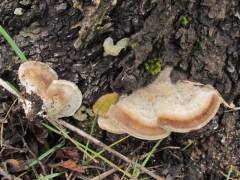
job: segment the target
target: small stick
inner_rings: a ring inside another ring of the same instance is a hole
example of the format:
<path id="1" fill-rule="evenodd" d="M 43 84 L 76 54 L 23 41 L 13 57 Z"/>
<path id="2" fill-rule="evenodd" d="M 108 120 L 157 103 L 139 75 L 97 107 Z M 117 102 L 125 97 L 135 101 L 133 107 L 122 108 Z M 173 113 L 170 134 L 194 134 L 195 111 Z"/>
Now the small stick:
<path id="1" fill-rule="evenodd" d="M 113 168 L 109 170 L 91 179 L 92 180 L 101 180 L 109 176 L 118 170 L 115 168 Z M 122 166 L 119 167 L 122 168 Z"/>
<path id="2" fill-rule="evenodd" d="M 17 101 L 19 99 L 14 100 L 14 101 L 8 110 L 3 120 L 3 122 L 0 122 L 1 123 L 0 138 L 0 147 L 4 146 L 3 145 L 3 134 L 4 124 L 7 119 L 7 118 L 11 111 L 13 107 Z"/>
<path id="3" fill-rule="evenodd" d="M 24 145 L 28 150 L 29 152 L 33 157 L 33 158 L 37 160 L 42 170 L 44 175 L 46 175 L 47 174 L 44 166 L 40 160 L 39 161 L 36 155 L 35 155 L 29 147 L 27 143 L 23 137 L 21 137 L 22 141 Z"/>
<path id="4" fill-rule="evenodd" d="M 126 162 L 132 164 L 133 166 L 134 162 L 127 157 L 123 155 L 117 151 L 111 148 L 97 139 L 91 136 L 85 132 L 74 126 L 64 121 L 59 119 L 57 122 L 61 125 L 70 130 L 87 139 L 93 143 L 105 149 L 109 152 L 113 154 Z M 159 180 L 163 180 L 163 178 L 148 170 L 147 168 L 140 166 L 140 168 L 142 171 L 155 179 Z"/>

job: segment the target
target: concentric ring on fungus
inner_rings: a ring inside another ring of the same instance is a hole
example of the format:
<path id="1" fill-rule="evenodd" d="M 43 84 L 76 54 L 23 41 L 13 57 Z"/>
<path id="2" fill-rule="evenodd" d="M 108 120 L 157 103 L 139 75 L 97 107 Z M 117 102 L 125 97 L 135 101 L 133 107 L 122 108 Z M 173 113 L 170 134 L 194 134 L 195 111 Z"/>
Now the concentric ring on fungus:
<path id="1" fill-rule="evenodd" d="M 114 126 L 118 125 L 119 132 L 124 132 L 141 139 L 152 140 L 165 138 L 172 132 L 178 132 L 183 133 L 199 129 L 206 125 L 216 114 L 221 103 L 227 104 L 225 102 L 216 89 L 209 85 L 204 85 L 187 81 L 179 81 L 173 84 L 170 79 L 171 67 L 166 67 L 159 75 L 156 80 L 147 86 L 139 89 L 128 95 L 122 95 L 116 104 L 112 105 L 104 116 L 101 116 L 101 121 L 98 122 L 101 127 L 106 130 L 112 132 L 110 123 Z M 108 126 L 105 126 L 104 123 L 108 123 Z"/>
<path id="2" fill-rule="evenodd" d="M 41 62 L 35 61 L 28 61 L 20 65 L 18 73 L 21 85 L 23 86 L 28 94 L 35 94 L 41 97 L 43 104 L 43 110 L 46 111 L 49 116 L 56 118 L 71 116 L 75 113 L 80 106 L 82 102 L 82 94 L 78 87 L 73 83 L 69 81 L 63 80 L 59 80 L 56 72 L 50 67 L 46 64 Z M 25 112 L 31 112 L 27 109 L 31 108 L 31 102 L 28 102 L 28 106 L 25 106 Z"/>

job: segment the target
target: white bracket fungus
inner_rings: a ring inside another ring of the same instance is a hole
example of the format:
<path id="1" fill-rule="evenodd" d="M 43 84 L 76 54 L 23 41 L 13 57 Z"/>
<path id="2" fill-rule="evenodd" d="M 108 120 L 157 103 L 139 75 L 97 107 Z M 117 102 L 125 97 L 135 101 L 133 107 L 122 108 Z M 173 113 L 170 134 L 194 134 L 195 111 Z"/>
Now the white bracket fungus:
<path id="1" fill-rule="evenodd" d="M 18 72 L 19 79 L 22 86 L 25 87 L 26 93 L 31 94 L 36 94 L 42 99 L 43 103 L 43 110 L 47 112 L 47 115 L 51 117 L 58 118 L 70 116 L 74 115 L 74 114 L 80 106 L 82 102 L 82 94 L 78 87 L 73 83 L 69 81 L 63 80 L 59 80 L 56 72 L 46 64 L 41 62 L 33 61 L 28 61 L 20 65 Z M 25 113 L 29 112 L 29 108 L 31 108 L 28 103 L 25 109 Z"/>
<path id="2" fill-rule="evenodd" d="M 25 89 L 28 94 L 35 93 L 40 96 L 44 96 L 44 94 L 46 90 L 52 82 L 53 80 L 57 80 L 58 78 L 58 76 L 56 72 L 46 64 L 41 62 L 35 61 L 28 61 L 22 64 L 21 64 L 18 70 L 18 75 L 21 85 L 26 88 Z"/>
<path id="3" fill-rule="evenodd" d="M 104 116 L 100 116 L 98 123 L 101 128 L 114 133 L 127 133 L 133 136 L 141 139 L 152 140 L 164 138 L 168 136 L 172 132 L 178 132 L 183 133 L 198 129 L 204 126 L 214 117 L 218 110 L 221 103 L 223 103 L 228 107 L 233 108 L 226 103 L 216 89 L 209 85 L 204 85 L 197 83 L 186 81 L 179 81 L 173 84 L 170 79 L 170 75 L 172 68 L 168 67 L 162 71 L 154 82 L 145 87 L 139 89 L 128 95 L 122 95 L 116 104 L 112 105 Z"/>
<path id="4" fill-rule="evenodd" d="M 48 113 L 50 113 L 52 116 L 57 117 L 73 116 L 80 106 L 82 101 L 82 94 L 78 87 L 73 83 L 69 81 L 63 80 L 54 80 L 47 89 L 45 96 L 43 99 L 44 104 Z"/>

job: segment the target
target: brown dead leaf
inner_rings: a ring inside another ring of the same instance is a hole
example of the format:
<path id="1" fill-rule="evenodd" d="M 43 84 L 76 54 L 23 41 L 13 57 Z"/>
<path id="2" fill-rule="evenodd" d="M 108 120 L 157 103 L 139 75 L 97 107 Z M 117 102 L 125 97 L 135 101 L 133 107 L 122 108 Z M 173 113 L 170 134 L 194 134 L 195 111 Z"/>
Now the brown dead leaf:
<path id="1" fill-rule="evenodd" d="M 70 160 L 66 160 L 68 161 L 63 161 L 59 163 L 58 163 L 55 165 L 53 166 L 57 168 L 58 167 L 64 168 L 78 173 L 84 173 L 84 168 L 80 165 L 75 162 L 77 161 Z"/>
<path id="2" fill-rule="evenodd" d="M 77 161 L 80 159 L 80 154 L 77 148 L 73 147 L 66 147 L 62 149 L 58 151 L 57 150 L 56 157 L 56 158 L 63 159 L 71 159 Z"/>
<path id="3" fill-rule="evenodd" d="M 23 160 L 11 159 L 9 159 L 5 161 L 7 168 L 7 169 L 10 173 L 14 173 L 23 171 L 27 169 L 28 169 L 28 168 L 25 161 Z"/>

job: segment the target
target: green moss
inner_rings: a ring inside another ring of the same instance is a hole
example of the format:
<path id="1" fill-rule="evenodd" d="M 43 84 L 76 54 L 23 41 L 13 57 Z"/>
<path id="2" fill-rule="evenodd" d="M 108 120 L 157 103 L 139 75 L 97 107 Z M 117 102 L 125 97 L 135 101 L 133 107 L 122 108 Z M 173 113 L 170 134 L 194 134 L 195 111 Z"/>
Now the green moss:
<path id="1" fill-rule="evenodd" d="M 158 74 L 161 70 L 161 63 L 159 58 L 155 58 L 155 59 L 148 60 L 148 61 L 144 63 L 144 67 L 147 72 L 153 75 L 154 75 Z"/>
<path id="2" fill-rule="evenodd" d="M 182 26 L 186 26 L 190 24 L 190 21 L 188 17 L 186 16 L 181 16 L 179 19 L 179 21 Z"/>

